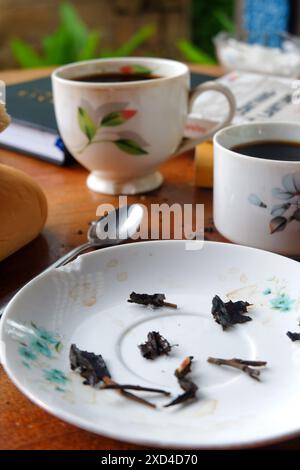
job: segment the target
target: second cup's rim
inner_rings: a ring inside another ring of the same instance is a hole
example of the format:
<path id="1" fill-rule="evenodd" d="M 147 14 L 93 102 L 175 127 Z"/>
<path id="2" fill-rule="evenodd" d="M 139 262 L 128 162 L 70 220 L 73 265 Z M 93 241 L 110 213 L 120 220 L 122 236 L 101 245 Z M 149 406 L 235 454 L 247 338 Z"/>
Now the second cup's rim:
<path id="1" fill-rule="evenodd" d="M 225 146 L 218 140 L 220 136 L 233 129 L 243 128 L 248 127 L 256 127 L 260 126 L 267 127 L 277 126 L 288 127 L 293 126 L 299 128 L 299 137 L 300 135 L 300 123 L 292 121 L 274 121 L 270 122 L 262 121 L 257 121 L 253 122 L 237 124 L 233 124 L 221 129 L 215 134 L 213 138 L 213 142 L 214 146 L 217 146 L 228 152 L 238 159 L 242 159 L 256 164 L 261 163 L 266 163 L 270 165 L 289 165 L 298 166 L 300 165 L 300 161 L 282 160 L 272 160 L 260 157 L 248 156 L 235 151 Z M 300 136 L 299 138 L 299 144 L 300 142 Z M 288 141 L 291 139 L 285 139 Z"/>
<path id="2" fill-rule="evenodd" d="M 184 75 L 189 72 L 188 66 L 182 62 L 170 59 L 150 57 L 141 57 L 129 56 L 131 57 L 113 58 L 102 58 L 83 61 L 73 62 L 59 67 L 54 70 L 51 75 L 52 79 L 53 80 L 76 87 L 93 88 L 112 88 L 110 87 L 127 88 L 141 86 L 147 86 L 167 81 Z M 61 76 L 63 72 L 69 69 L 95 63 L 101 63 L 105 64 L 110 63 L 140 63 L 167 63 L 178 66 L 181 70 L 177 71 L 174 75 L 161 77 L 154 80 L 107 83 L 83 82 L 77 81 Z"/>

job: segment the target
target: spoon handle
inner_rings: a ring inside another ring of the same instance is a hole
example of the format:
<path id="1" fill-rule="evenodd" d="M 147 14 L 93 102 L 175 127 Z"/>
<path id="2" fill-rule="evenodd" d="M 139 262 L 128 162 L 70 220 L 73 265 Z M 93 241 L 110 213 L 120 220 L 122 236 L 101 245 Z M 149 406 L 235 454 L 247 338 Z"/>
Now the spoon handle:
<path id="1" fill-rule="evenodd" d="M 89 248 L 93 247 L 92 246 L 89 242 L 86 242 L 70 251 L 61 257 L 48 267 L 39 274 L 36 277 L 40 275 L 53 269 L 63 266 L 73 259 L 74 258 L 85 251 Z M 9 297 L 10 297 L 8 301 L 6 298 L 5 303 L 1 304 L 0 311 L 0 319 L 8 303 L 21 288 L 12 292 Z"/>
<path id="2" fill-rule="evenodd" d="M 74 258 L 80 254 L 86 251 L 87 249 L 92 247 L 92 245 L 88 242 L 85 243 L 75 248 L 74 249 L 68 252 L 57 260 L 42 272 L 43 273 L 47 272 L 55 268 L 57 268 L 63 266 L 69 262 Z"/>

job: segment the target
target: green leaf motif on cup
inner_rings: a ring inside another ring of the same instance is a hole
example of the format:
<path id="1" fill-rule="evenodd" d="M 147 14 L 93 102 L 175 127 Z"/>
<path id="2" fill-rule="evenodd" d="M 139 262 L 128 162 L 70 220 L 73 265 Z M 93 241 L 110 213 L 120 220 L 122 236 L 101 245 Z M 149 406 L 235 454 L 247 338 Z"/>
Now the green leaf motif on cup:
<path id="1" fill-rule="evenodd" d="M 119 149 L 129 154 L 134 155 L 143 155 L 147 154 L 147 152 L 135 142 L 133 140 L 127 139 L 119 139 L 115 141 L 115 143 Z"/>
<path id="2" fill-rule="evenodd" d="M 126 121 L 130 119 L 136 114 L 136 110 L 129 109 L 127 110 L 123 110 L 116 112 L 112 112 L 105 115 L 101 120 L 100 126 L 104 127 L 111 127 L 118 126 L 125 123 Z"/>
<path id="3" fill-rule="evenodd" d="M 85 111 L 82 107 L 78 107 L 78 116 L 77 114 L 79 126 L 81 130 L 86 136 L 88 138 L 89 142 L 91 142 L 96 133 L 97 129 L 95 124 L 91 118 L 90 117 L 86 110 Z"/>
<path id="4" fill-rule="evenodd" d="M 99 117 L 93 115 L 93 110 L 88 110 L 80 106 L 77 111 L 77 116 L 79 127 L 87 139 L 87 141 L 82 148 L 75 150 L 74 148 L 75 153 L 82 154 L 91 144 L 100 144 L 109 143 L 114 145 L 121 151 L 129 155 L 137 156 L 149 154 L 145 148 L 149 144 L 138 134 L 129 130 L 123 131 L 115 131 L 114 129 L 107 135 L 108 130 L 105 128 L 114 128 L 125 124 L 137 114 L 137 110 L 123 106 L 123 108 L 115 109 L 121 103 L 110 103 L 111 111 L 107 112 L 107 107 L 105 114 Z M 100 109 L 103 114 L 103 105 Z M 100 123 L 97 125 L 94 123 L 96 122 Z"/>

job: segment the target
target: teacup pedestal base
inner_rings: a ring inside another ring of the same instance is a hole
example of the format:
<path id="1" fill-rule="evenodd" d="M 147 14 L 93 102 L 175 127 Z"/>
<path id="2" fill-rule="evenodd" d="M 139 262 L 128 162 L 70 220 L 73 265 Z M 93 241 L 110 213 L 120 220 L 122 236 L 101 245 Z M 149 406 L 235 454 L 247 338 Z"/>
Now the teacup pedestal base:
<path id="1" fill-rule="evenodd" d="M 97 172 L 91 172 L 87 179 L 87 185 L 89 189 L 95 192 L 104 194 L 115 195 L 123 194 L 124 195 L 131 195 L 148 192 L 157 188 L 161 185 L 163 181 L 163 177 L 159 171 L 155 172 L 143 177 L 125 181 L 121 182 L 118 182 L 102 178 Z"/>

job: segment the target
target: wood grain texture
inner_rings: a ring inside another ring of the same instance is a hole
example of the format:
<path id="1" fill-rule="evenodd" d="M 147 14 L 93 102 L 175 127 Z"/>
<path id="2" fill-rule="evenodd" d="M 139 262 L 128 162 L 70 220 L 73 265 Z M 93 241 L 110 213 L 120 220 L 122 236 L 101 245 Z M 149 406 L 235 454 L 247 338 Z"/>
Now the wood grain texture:
<path id="1" fill-rule="evenodd" d="M 90 221 L 95 219 L 96 209 L 100 203 L 110 203 L 116 206 L 118 201 L 116 197 L 101 195 L 89 191 L 84 183 L 88 172 L 78 165 L 71 168 L 62 168 L 8 151 L 0 149 L 0 163 L 11 165 L 28 173 L 40 184 L 46 195 L 49 206 L 49 214 L 46 226 L 41 235 L 21 250 L 0 263 L 0 302 L 6 299 L 13 290 L 17 289 L 71 248 L 85 241 L 85 235 Z M 134 445 L 123 443 L 80 430 L 53 417 L 34 405 L 17 390 L 0 367 L 0 449 L 117 449 L 122 450 L 140 448 Z M 151 203 L 205 203 L 205 219 L 207 225 L 211 225 L 212 209 L 212 192 L 194 187 L 193 155 L 189 153 L 174 158 L 163 164 L 161 168 L 165 179 L 164 185 L 159 189 L 145 195 L 127 198 L 129 202 L 141 202 L 149 207 Z M 0 74 L 0 78 L 7 81 L 14 82 L 44 75 L 50 71 L 20 72 L 11 71 Z M 300 448 L 300 439 L 295 439 L 286 443 L 271 447 L 278 449 L 287 448 L 291 449 Z M 226 241 L 217 232 L 206 233 L 206 238 L 219 241 Z M 213 73 L 210 68 L 200 69 L 207 73 Z M 214 68 L 214 72 L 221 71 Z"/>

